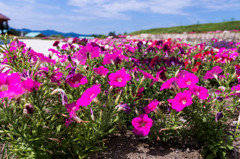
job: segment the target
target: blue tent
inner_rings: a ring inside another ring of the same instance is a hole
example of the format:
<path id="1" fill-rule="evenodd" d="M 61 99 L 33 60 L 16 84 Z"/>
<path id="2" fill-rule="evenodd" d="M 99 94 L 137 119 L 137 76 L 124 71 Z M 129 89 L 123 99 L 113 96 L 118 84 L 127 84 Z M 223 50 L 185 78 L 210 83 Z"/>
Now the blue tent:
<path id="1" fill-rule="evenodd" d="M 78 37 L 81 39 L 94 39 L 94 37 L 93 36 L 83 35 Z"/>

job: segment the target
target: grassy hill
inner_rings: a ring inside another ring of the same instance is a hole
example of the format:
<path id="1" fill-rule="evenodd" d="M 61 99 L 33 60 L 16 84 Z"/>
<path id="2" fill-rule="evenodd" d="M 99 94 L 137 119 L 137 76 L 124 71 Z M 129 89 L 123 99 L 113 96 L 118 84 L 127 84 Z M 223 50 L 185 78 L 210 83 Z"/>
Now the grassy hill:
<path id="1" fill-rule="evenodd" d="M 229 30 L 240 29 L 240 21 L 232 21 L 228 22 L 214 23 L 200 24 L 184 26 L 180 26 L 165 28 L 155 28 L 146 30 L 142 30 L 130 33 L 131 35 L 135 35 L 145 33 L 153 34 L 170 33 L 174 33 L 191 32 L 204 32 L 220 30 Z"/>

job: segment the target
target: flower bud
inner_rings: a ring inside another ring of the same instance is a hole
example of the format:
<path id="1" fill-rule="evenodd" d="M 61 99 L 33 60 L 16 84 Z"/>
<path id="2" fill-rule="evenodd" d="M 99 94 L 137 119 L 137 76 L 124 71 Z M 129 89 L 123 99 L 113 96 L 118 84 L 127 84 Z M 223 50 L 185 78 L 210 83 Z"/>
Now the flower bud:
<path id="1" fill-rule="evenodd" d="M 102 105 L 100 101 L 99 101 L 97 97 L 95 97 L 92 101 L 100 106 Z"/>
<path id="2" fill-rule="evenodd" d="M 108 93 L 108 94 L 112 92 L 110 91 L 112 91 L 114 87 L 112 86 L 110 86 Z"/>
<path id="3" fill-rule="evenodd" d="M 95 118 L 92 108 L 90 108 L 90 112 L 92 120 L 93 120 L 94 122 Z"/>
<path id="4" fill-rule="evenodd" d="M 125 104 L 122 102 L 115 107 L 117 110 L 118 111 L 124 111 L 128 114 L 131 112 L 131 108 L 127 105 L 129 104 Z"/>
<path id="5" fill-rule="evenodd" d="M 50 95 L 50 96 L 54 95 L 58 93 L 60 93 L 62 100 L 62 105 L 68 104 L 68 99 L 66 93 L 65 94 L 64 90 L 58 88 L 54 90 Z"/>
<path id="6" fill-rule="evenodd" d="M 215 117 L 215 121 L 217 122 L 222 118 L 224 117 L 223 113 L 221 112 L 217 112 L 216 116 Z"/>
<path id="7" fill-rule="evenodd" d="M 31 105 L 33 104 L 27 103 L 26 102 L 25 107 L 23 110 L 23 114 L 33 114 L 34 112 L 34 107 Z"/>
<path id="8" fill-rule="evenodd" d="M 120 91 L 115 101 L 115 104 L 117 104 L 120 98 L 123 91 L 124 90 L 120 90 Z"/>
<path id="9" fill-rule="evenodd" d="M 237 125 L 240 125 L 240 114 L 239 112 L 238 122 L 237 120 Z"/>

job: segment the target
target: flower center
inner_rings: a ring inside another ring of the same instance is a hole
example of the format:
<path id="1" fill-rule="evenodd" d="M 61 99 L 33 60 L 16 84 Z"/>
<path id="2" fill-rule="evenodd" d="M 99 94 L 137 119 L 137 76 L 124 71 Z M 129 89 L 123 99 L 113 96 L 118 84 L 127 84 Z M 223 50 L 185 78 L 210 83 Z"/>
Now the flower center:
<path id="1" fill-rule="evenodd" d="M 120 77 L 118 78 L 117 79 L 118 82 L 122 82 L 122 78 Z"/>
<path id="2" fill-rule="evenodd" d="M 186 103 L 186 100 L 182 100 L 182 102 L 185 106 Z"/>
<path id="3" fill-rule="evenodd" d="M 0 86 L 0 90 L 3 91 L 9 90 L 8 89 L 8 85 L 3 84 L 3 85 Z"/>
<path id="4" fill-rule="evenodd" d="M 188 81 L 186 82 L 188 86 L 189 85 L 191 84 L 191 81 Z"/>
<path id="5" fill-rule="evenodd" d="M 140 124 L 142 125 L 140 126 L 145 127 L 146 123 L 144 122 Z"/>
<path id="6" fill-rule="evenodd" d="M 94 93 L 90 95 L 90 99 L 94 97 L 95 94 Z"/>

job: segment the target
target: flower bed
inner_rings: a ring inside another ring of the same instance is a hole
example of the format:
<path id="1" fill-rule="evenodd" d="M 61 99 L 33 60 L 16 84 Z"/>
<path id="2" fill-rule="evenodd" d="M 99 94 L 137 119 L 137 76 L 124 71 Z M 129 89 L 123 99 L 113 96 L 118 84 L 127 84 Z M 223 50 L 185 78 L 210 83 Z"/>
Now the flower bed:
<path id="1" fill-rule="evenodd" d="M 7 153 L 18 158 L 65 158 L 69 157 L 76 158 L 83 158 L 94 152 L 102 151 L 104 147 L 104 141 L 110 134 L 114 134 L 119 131 L 131 130 L 136 136 L 147 136 L 150 141 L 158 142 L 167 142 L 175 139 L 179 141 L 197 144 L 203 155 L 209 158 L 221 157 L 226 158 L 227 151 L 233 150 L 232 142 L 239 136 L 238 128 L 240 119 L 237 123 L 234 131 L 230 130 L 227 123 L 230 119 L 238 117 L 240 89 L 239 81 L 240 71 L 238 52 L 239 43 L 234 43 L 234 48 L 214 48 L 202 43 L 194 46 L 169 39 L 158 41 L 132 40 L 121 39 L 89 40 L 73 39 L 75 41 L 59 46 L 59 40 L 53 44 L 53 48 L 48 48 L 52 53 L 48 56 L 36 52 L 19 41 L 13 41 L 1 49 L 0 97 L 2 102 L 0 108 L 0 128 L 1 140 L 8 144 Z M 3 42 L 7 39 L 2 37 Z"/>

